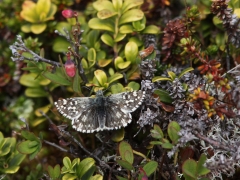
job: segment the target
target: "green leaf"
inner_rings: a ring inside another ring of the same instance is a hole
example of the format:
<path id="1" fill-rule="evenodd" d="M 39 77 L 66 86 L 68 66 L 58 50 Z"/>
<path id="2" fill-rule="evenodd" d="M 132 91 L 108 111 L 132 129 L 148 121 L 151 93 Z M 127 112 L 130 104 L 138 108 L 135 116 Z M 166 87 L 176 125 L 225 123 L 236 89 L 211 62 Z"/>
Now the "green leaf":
<path id="1" fill-rule="evenodd" d="M 79 93 L 81 92 L 80 79 L 80 77 L 78 73 L 76 73 L 75 77 L 74 75 L 73 84 L 73 91 Z"/>
<path id="2" fill-rule="evenodd" d="M 9 162 L 9 166 L 16 166 L 20 165 L 23 160 L 25 159 L 26 155 L 25 154 L 21 154 L 19 153 L 15 155 L 14 156 Z"/>
<path id="3" fill-rule="evenodd" d="M 162 143 L 162 147 L 165 149 L 172 149 L 173 147 L 174 146 L 170 143 Z"/>
<path id="4" fill-rule="evenodd" d="M 103 176 L 99 175 L 101 174 L 97 174 L 94 176 L 90 177 L 90 179 L 88 180 L 103 180 Z"/>
<path id="5" fill-rule="evenodd" d="M 160 141 L 151 141 L 150 144 L 155 145 L 162 145 L 164 143 Z"/>
<path id="6" fill-rule="evenodd" d="M 51 80 L 51 81 L 61 85 L 70 86 L 71 84 L 71 82 L 70 82 L 62 71 L 62 68 L 57 68 L 55 72 L 56 73 L 52 73 L 48 71 L 45 72 L 41 75 L 50 80 Z"/>
<path id="7" fill-rule="evenodd" d="M 201 154 L 201 155 L 197 164 L 197 172 L 198 176 L 202 176 L 207 174 L 210 173 L 210 170 L 205 167 L 204 164 L 205 163 L 207 158 L 205 154 Z"/>
<path id="8" fill-rule="evenodd" d="M 137 83 L 133 81 L 132 81 L 126 86 L 129 87 L 134 90 L 139 90 L 140 88 L 140 87 L 139 83 Z"/>
<path id="9" fill-rule="evenodd" d="M 124 34 L 118 33 L 115 39 L 114 38 L 114 42 L 118 42 L 122 40 L 126 37 L 126 34 Z"/>
<path id="10" fill-rule="evenodd" d="M 118 63 L 117 65 L 118 69 L 124 69 L 130 66 L 131 62 L 132 61 L 125 61 L 127 62 Z"/>
<path id="11" fill-rule="evenodd" d="M 129 61 L 133 63 L 136 63 L 136 58 L 138 55 L 138 47 L 136 43 L 134 42 L 128 42 L 125 47 L 125 51 L 124 51 L 127 61 Z"/>
<path id="12" fill-rule="evenodd" d="M 112 0 L 112 3 L 115 10 L 118 11 L 122 8 L 123 2 L 123 0 Z"/>
<path id="13" fill-rule="evenodd" d="M 114 16 L 118 14 L 117 12 L 113 12 L 113 11 L 106 9 L 104 9 L 100 11 L 97 13 L 98 18 L 101 19 L 106 19 Z"/>
<path id="14" fill-rule="evenodd" d="M 65 38 L 61 37 L 56 37 L 55 39 L 54 37 L 53 45 L 52 47 L 53 51 L 61 53 L 62 52 L 66 52 L 68 48 L 70 45 L 70 44 Z"/>
<path id="15" fill-rule="evenodd" d="M 13 166 L 6 168 L 2 170 L 4 174 L 14 174 L 15 173 L 19 170 L 20 166 Z"/>
<path id="16" fill-rule="evenodd" d="M 119 21 L 119 25 L 124 24 L 130 22 L 141 20 L 144 16 L 144 14 L 141 10 L 137 9 L 133 9 L 128 11 L 122 15 Z"/>
<path id="17" fill-rule="evenodd" d="M 63 165 L 68 169 L 70 169 L 72 167 L 70 158 L 68 157 L 64 157 L 63 160 Z"/>
<path id="18" fill-rule="evenodd" d="M 31 31 L 31 25 L 29 24 L 25 25 L 22 25 L 21 27 L 21 31 L 23 31 L 25 33 L 30 33 Z"/>
<path id="19" fill-rule="evenodd" d="M 171 81 L 173 80 L 169 78 L 164 76 L 155 76 L 152 80 L 152 82 L 163 81 Z"/>
<path id="20" fill-rule="evenodd" d="M 86 42 L 88 47 L 90 48 L 94 48 L 94 47 L 97 42 L 99 38 L 99 34 L 100 34 L 99 30 L 91 30 L 87 35 L 87 42 Z"/>
<path id="21" fill-rule="evenodd" d="M 95 160 L 92 158 L 86 158 L 82 160 L 79 165 L 77 169 L 78 173 L 79 176 L 77 177 L 81 177 L 80 178 L 95 165 Z"/>
<path id="22" fill-rule="evenodd" d="M 128 24 L 124 25 L 122 25 L 119 30 L 120 33 L 123 34 L 128 34 L 133 32 L 133 28 L 132 25 Z"/>
<path id="23" fill-rule="evenodd" d="M 183 164 L 182 168 L 183 174 L 189 176 L 189 177 L 197 179 L 196 173 L 197 171 L 197 165 L 196 161 L 193 160 L 193 159 L 190 159 L 186 160 Z"/>
<path id="24" fill-rule="evenodd" d="M 154 130 L 156 130 L 161 137 L 164 137 L 164 135 L 160 127 L 158 126 L 160 125 L 154 124 Z"/>
<path id="25" fill-rule="evenodd" d="M 174 80 L 176 78 L 176 74 L 174 72 L 170 71 L 167 72 L 169 76 L 171 79 L 172 80 Z"/>
<path id="26" fill-rule="evenodd" d="M 144 166 L 143 168 L 146 173 L 147 176 L 149 176 L 156 171 L 157 167 L 158 167 L 158 163 L 155 161 L 151 161 L 149 162 L 145 165 Z"/>
<path id="27" fill-rule="evenodd" d="M 30 154 L 36 151 L 37 151 L 38 147 L 39 146 L 29 147 L 29 144 L 33 141 L 28 140 L 26 141 L 24 141 L 18 144 L 17 149 L 20 153 L 25 154 Z"/>
<path id="28" fill-rule="evenodd" d="M 39 87 L 40 88 L 30 88 L 30 87 L 25 90 L 25 95 L 29 97 L 47 97 L 49 94 L 47 91 Z"/>
<path id="29" fill-rule="evenodd" d="M 96 50 L 94 48 L 90 48 L 88 51 L 87 58 L 89 61 L 96 61 Z"/>
<path id="30" fill-rule="evenodd" d="M 25 139 L 33 141 L 39 141 L 39 140 L 35 135 L 34 133 L 24 130 L 23 131 L 22 129 L 21 134 Z"/>
<path id="31" fill-rule="evenodd" d="M 98 0 L 94 2 L 93 5 L 94 9 L 97 9 L 95 10 L 100 11 L 106 9 L 113 12 L 115 11 L 114 6 L 113 8 L 113 3 L 107 0 Z"/>
<path id="32" fill-rule="evenodd" d="M 122 13 L 126 12 L 128 10 L 134 7 L 139 6 L 142 4 L 143 4 L 143 0 L 128 0 L 124 1 L 124 2 L 122 6 Z"/>
<path id="33" fill-rule="evenodd" d="M 35 34 L 39 34 L 43 32 L 47 27 L 47 25 L 48 24 L 44 23 L 39 24 L 41 23 L 37 24 L 32 24 L 30 28 L 31 28 L 31 31 Z"/>
<path id="34" fill-rule="evenodd" d="M 113 47 L 114 43 L 113 39 L 109 34 L 105 33 L 101 36 L 101 40 L 106 44 L 109 46 Z"/>
<path id="35" fill-rule="evenodd" d="M 150 25 L 148 26 L 144 29 L 142 33 L 147 34 L 159 34 L 160 32 L 160 28 L 154 25 Z"/>
<path id="36" fill-rule="evenodd" d="M 154 94 L 156 94 L 160 97 L 159 98 L 161 101 L 162 102 L 171 104 L 173 101 L 173 100 L 167 91 L 166 91 L 162 89 L 156 89 L 155 91 L 154 89 Z"/>
<path id="37" fill-rule="evenodd" d="M 180 126 L 177 122 L 173 121 L 169 123 L 167 131 L 168 131 L 168 134 L 170 138 L 174 144 L 177 143 L 177 142 L 179 138 L 178 132 L 179 132 L 181 128 L 180 127 Z"/>
<path id="38" fill-rule="evenodd" d="M 76 180 L 77 176 L 69 173 L 67 174 L 65 174 L 62 178 L 62 180 Z"/>
<path id="39" fill-rule="evenodd" d="M 34 73 L 30 73 L 28 74 L 23 74 L 20 78 L 20 80 L 19 80 L 22 85 L 29 87 L 38 87 L 40 86 L 40 82 L 42 78 L 36 74 Z"/>
<path id="40" fill-rule="evenodd" d="M 119 145 L 119 149 L 118 147 L 120 155 L 124 161 L 126 161 L 130 163 L 131 164 L 133 164 L 134 156 L 133 157 L 133 152 L 132 148 L 129 143 L 128 143 L 124 141 L 122 141 Z"/>
<path id="41" fill-rule="evenodd" d="M 111 90 L 112 94 L 115 94 L 123 92 L 124 88 L 122 84 L 120 83 L 116 83 L 118 84 L 115 84 L 111 86 Z"/>
<path id="42" fill-rule="evenodd" d="M 124 128 L 120 128 L 122 129 L 119 129 L 113 132 L 112 137 L 111 135 L 111 140 L 114 142 L 119 142 L 123 140 L 124 138 L 125 133 Z"/>
<path id="43" fill-rule="evenodd" d="M 109 32 L 114 32 L 114 26 L 112 22 L 107 19 L 102 20 L 97 18 L 93 18 L 88 22 L 88 26 L 93 29 L 102 30 L 111 31 Z"/>
<path id="44" fill-rule="evenodd" d="M 36 6 L 36 13 L 40 16 L 42 14 L 48 15 L 47 14 L 50 10 L 51 5 L 51 1 L 49 0 L 38 0 Z"/>
<path id="45" fill-rule="evenodd" d="M 141 31 L 145 28 L 146 20 L 145 16 L 140 20 L 132 22 L 132 24 L 134 28 L 135 31 Z"/>
<path id="46" fill-rule="evenodd" d="M 115 73 L 115 74 L 108 78 L 108 83 L 110 84 L 124 77 L 123 76 L 123 75 L 119 73 Z"/>
<path id="47" fill-rule="evenodd" d="M 112 61 L 112 59 L 102 59 L 98 61 L 99 68 L 100 67 L 105 67 L 111 63 Z"/>
<path id="48" fill-rule="evenodd" d="M 185 74 L 189 72 L 195 70 L 191 67 L 184 69 L 178 76 L 178 78 L 180 78 Z"/>
<path id="49" fill-rule="evenodd" d="M 101 86 L 102 86 L 106 85 L 104 84 L 107 83 L 107 78 L 106 73 L 102 70 L 97 70 L 93 72 L 95 73 L 94 74 Z"/>
<path id="50" fill-rule="evenodd" d="M 134 170 L 134 167 L 128 162 L 124 160 L 116 160 L 117 163 L 124 168 L 128 170 Z"/>

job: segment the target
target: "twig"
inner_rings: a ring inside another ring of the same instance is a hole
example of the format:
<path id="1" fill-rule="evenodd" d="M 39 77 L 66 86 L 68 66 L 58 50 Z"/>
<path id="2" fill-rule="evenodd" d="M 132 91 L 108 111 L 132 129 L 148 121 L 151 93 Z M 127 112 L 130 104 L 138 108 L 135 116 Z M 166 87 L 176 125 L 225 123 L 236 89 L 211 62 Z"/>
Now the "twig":
<path id="1" fill-rule="evenodd" d="M 69 151 L 54 143 L 50 142 L 46 140 L 43 140 L 43 142 L 52 146 L 55 147 L 61 151 L 65 152 L 69 152 Z"/>
<path id="2" fill-rule="evenodd" d="M 225 144 L 223 144 L 219 142 L 214 140 L 202 135 L 199 133 L 193 133 L 194 135 L 198 137 L 198 138 L 207 142 L 213 146 L 217 148 L 219 148 L 225 150 L 229 152 L 235 153 L 236 151 L 230 148 L 231 147 Z"/>

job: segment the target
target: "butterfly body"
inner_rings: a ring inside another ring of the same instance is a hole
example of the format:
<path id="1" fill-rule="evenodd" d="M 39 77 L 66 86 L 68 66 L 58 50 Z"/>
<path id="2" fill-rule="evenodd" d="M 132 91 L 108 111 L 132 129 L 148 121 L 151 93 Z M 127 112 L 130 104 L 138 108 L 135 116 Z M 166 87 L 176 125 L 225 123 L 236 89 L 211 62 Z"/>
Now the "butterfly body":
<path id="1" fill-rule="evenodd" d="M 132 120 L 130 112 L 134 111 L 140 106 L 143 101 L 145 97 L 145 92 L 143 91 L 124 92 L 105 97 L 101 90 L 96 92 L 96 98 L 86 97 L 77 97 L 65 99 L 58 100 L 55 105 L 60 113 L 64 116 L 71 120 L 72 120 L 72 125 L 75 130 L 86 133 L 91 133 L 95 131 L 109 130 L 116 129 L 127 126 Z"/>

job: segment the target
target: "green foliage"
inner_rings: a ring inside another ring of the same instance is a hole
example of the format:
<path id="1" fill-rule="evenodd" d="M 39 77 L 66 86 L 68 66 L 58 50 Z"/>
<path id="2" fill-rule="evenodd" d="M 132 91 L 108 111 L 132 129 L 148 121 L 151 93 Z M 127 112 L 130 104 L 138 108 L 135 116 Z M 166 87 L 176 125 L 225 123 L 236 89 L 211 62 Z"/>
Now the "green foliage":
<path id="1" fill-rule="evenodd" d="M 52 1 L 48 0 L 38 0 L 37 4 L 31 1 L 25 1 L 22 7 L 21 16 L 22 18 L 29 22 L 29 24 L 21 26 L 21 30 L 26 33 L 32 32 L 35 34 L 39 34 L 43 32 L 46 29 L 47 25 L 46 21 L 48 21 L 54 19 L 54 14 L 56 13 L 57 9 L 56 5 L 50 2 Z"/>
<path id="2" fill-rule="evenodd" d="M 26 140 L 27 141 L 23 141 L 18 144 L 17 149 L 20 153 L 24 154 L 29 155 L 29 159 L 32 160 L 40 151 L 42 147 L 42 143 L 41 140 L 32 133 L 28 131 L 22 131 L 21 134 Z"/>
<path id="3" fill-rule="evenodd" d="M 200 157 L 198 162 L 194 161 L 196 160 L 190 159 L 186 160 L 183 164 L 182 168 L 183 174 L 186 180 L 192 180 L 199 179 L 200 177 L 205 175 L 209 173 L 210 171 L 210 170 L 203 166 L 207 158 L 206 159 L 206 155 L 202 154 Z"/>
<path id="4" fill-rule="evenodd" d="M 134 157 L 133 150 L 130 144 L 124 141 L 123 141 L 119 143 L 119 145 L 118 149 L 121 159 L 116 160 L 119 165 L 125 169 L 129 171 L 136 172 L 136 170 L 133 165 L 134 161 Z M 156 161 L 150 161 L 146 163 L 144 163 L 142 168 L 144 172 L 147 176 L 149 176 L 155 172 L 157 168 L 158 164 Z M 141 174 L 139 174 L 138 177 L 138 179 L 141 179 L 143 175 Z M 116 177 L 121 180 L 121 179 L 125 179 L 125 178 L 118 176 Z M 135 152 L 135 154 L 137 154 L 141 155 L 141 153 Z"/>
<path id="5" fill-rule="evenodd" d="M 75 179 L 83 179 L 90 180 L 97 179 L 101 180 L 103 178 L 101 175 L 97 175 L 93 176 L 94 173 L 96 169 L 94 159 L 90 158 L 86 158 L 81 161 L 80 160 L 79 158 L 75 158 L 71 163 L 71 161 L 68 157 L 64 157 L 63 162 L 63 166 L 61 170 L 61 174 L 63 175 L 62 179 L 64 180 Z M 48 171 L 52 176 L 58 177 L 60 176 L 59 172 L 58 167 L 55 166 L 55 168 L 50 167 Z"/>
<path id="6" fill-rule="evenodd" d="M 21 162 L 24 160 L 25 156 L 26 155 L 21 154 L 17 151 L 16 150 L 16 139 L 12 137 L 13 138 L 4 138 L 4 137 L 1 131 L 0 134 L 0 171 L 0 175 L 5 174 L 13 174 L 15 173 L 19 170 Z"/>
<path id="7" fill-rule="evenodd" d="M 159 141 L 151 141 L 150 144 L 155 145 L 161 145 L 163 148 L 168 149 L 172 149 L 172 148 L 177 142 L 179 138 L 178 132 L 180 131 L 180 127 L 178 123 L 174 121 L 173 121 L 171 122 L 170 122 L 167 129 L 168 135 L 172 142 L 171 144 L 170 141 L 168 139 L 164 138 L 164 136 L 163 132 L 159 126 L 155 124 L 153 129 L 151 131 L 151 136 Z"/>

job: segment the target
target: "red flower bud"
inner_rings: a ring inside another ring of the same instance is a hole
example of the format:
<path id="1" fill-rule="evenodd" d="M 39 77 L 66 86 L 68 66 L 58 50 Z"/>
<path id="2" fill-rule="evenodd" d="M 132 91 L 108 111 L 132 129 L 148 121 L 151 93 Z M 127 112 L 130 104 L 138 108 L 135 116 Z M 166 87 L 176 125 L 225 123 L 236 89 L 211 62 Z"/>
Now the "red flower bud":
<path id="1" fill-rule="evenodd" d="M 73 11 L 69 9 L 65 10 L 62 11 L 62 15 L 66 18 L 72 18 L 74 15 L 74 11 Z"/>
<path id="2" fill-rule="evenodd" d="M 64 67 L 65 65 L 65 70 L 67 75 L 70 77 L 74 77 L 76 73 L 76 69 L 75 65 L 73 61 L 68 59 L 65 64 Z"/>

